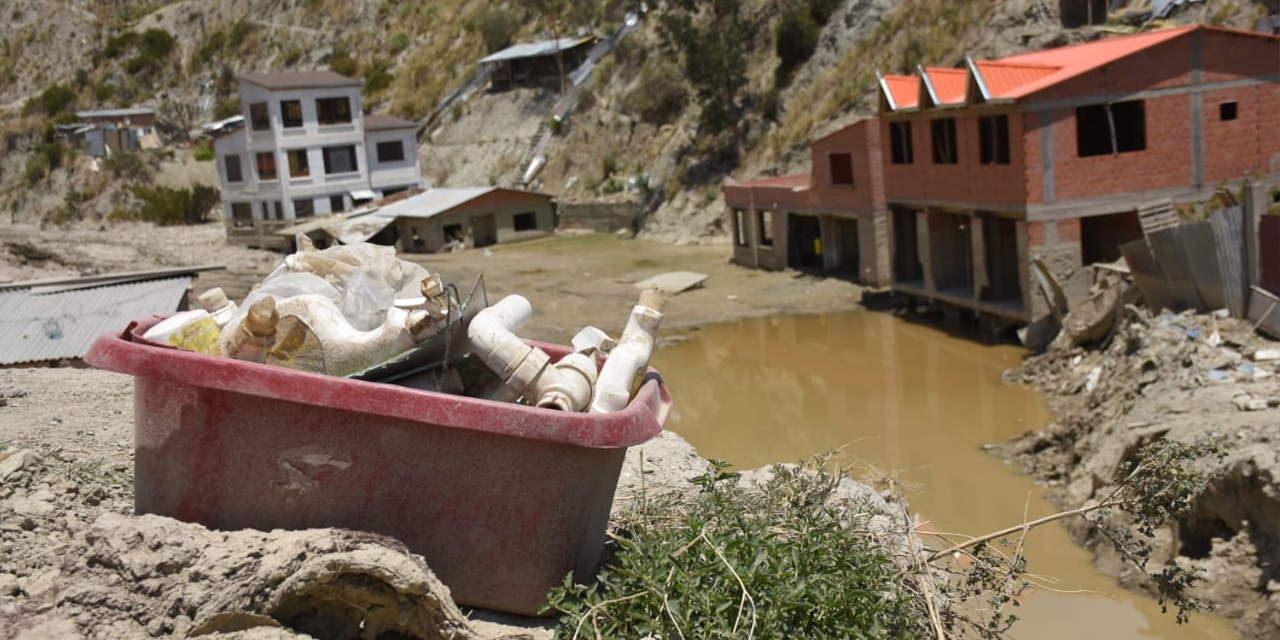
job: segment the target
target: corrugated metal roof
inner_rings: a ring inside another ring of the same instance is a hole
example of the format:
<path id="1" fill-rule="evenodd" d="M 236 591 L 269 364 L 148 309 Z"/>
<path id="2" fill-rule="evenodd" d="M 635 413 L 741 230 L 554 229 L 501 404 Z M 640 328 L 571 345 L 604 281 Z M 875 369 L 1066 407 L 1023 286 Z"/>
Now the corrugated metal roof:
<path id="1" fill-rule="evenodd" d="M 130 321 L 156 314 L 167 314 L 176 310 L 190 286 L 191 276 L 151 280 L 51 293 L 37 294 L 28 289 L 0 290 L 0 365 L 5 365 L 82 358 L 96 338 L 105 333 L 122 331 Z"/>
<path id="2" fill-rule="evenodd" d="M 919 103 L 918 99 L 919 81 L 917 77 L 906 75 L 883 75 L 884 85 L 890 94 L 892 109 L 897 110 L 915 108 Z"/>
<path id="3" fill-rule="evenodd" d="M 1013 98 L 1022 97 L 1072 78 L 1143 50 L 1201 28 L 1200 24 L 1101 40 L 1087 43 L 1010 56 L 999 60 L 999 62 L 1060 67 L 1058 71 L 1037 80 L 1010 90 L 1007 95 Z"/>
<path id="4" fill-rule="evenodd" d="M 156 111 L 151 108 L 121 108 L 117 109 L 110 109 L 83 111 L 78 111 L 75 115 L 79 118 L 108 118 L 125 117 L 145 115 L 155 115 Z"/>
<path id="5" fill-rule="evenodd" d="M 1059 71 L 1059 67 L 1051 66 L 1019 64 L 1000 61 L 986 61 L 980 60 L 975 62 L 977 70 L 990 93 L 991 98 L 1006 98 L 1017 88 L 1037 81 Z"/>
<path id="6" fill-rule="evenodd" d="M 478 62 L 487 63 L 515 59 L 553 55 L 557 49 L 562 50 L 570 49 L 594 39 L 591 35 L 584 37 L 571 37 L 539 42 L 517 44 L 483 58 Z"/>
<path id="7" fill-rule="evenodd" d="M 383 207 L 371 215 L 389 218 L 402 217 L 429 218 L 498 189 L 494 187 L 472 187 L 470 188 L 437 188 Z"/>
<path id="8" fill-rule="evenodd" d="M 962 69 L 934 67 L 929 67 L 924 70 L 936 95 L 936 104 L 940 105 L 951 104 L 958 104 L 964 102 L 967 77 L 967 71 Z"/>

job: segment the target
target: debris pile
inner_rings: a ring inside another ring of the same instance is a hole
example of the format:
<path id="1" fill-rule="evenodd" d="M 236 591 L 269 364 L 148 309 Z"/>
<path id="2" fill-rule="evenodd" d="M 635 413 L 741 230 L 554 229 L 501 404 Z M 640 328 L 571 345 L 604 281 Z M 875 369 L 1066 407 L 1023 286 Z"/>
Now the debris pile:
<path id="1" fill-rule="evenodd" d="M 1008 380 L 1034 385 L 1048 394 L 1058 421 L 1040 432 L 1027 434 L 1000 451 L 1053 487 L 1049 496 L 1065 508 L 1075 508 L 1107 495 L 1114 485 L 1117 470 L 1143 446 L 1162 437 L 1190 442 L 1210 438 L 1221 442 L 1228 453 L 1219 474 L 1187 515 L 1173 520 L 1152 562 L 1170 559 L 1205 570 L 1205 579 L 1196 587 L 1197 595 L 1217 604 L 1220 612 L 1234 619 L 1243 638 L 1272 638 L 1280 623 L 1280 504 L 1280 458 L 1275 454 L 1280 404 L 1280 357 L 1276 343 L 1258 335 L 1249 322 L 1229 317 L 1225 311 L 1151 314 L 1133 305 L 1112 305 L 1114 324 L 1087 341 L 1061 337 L 1045 353 L 1029 358 L 1022 367 L 1005 373 Z M 1078 521 L 1073 531 L 1098 554 L 1100 568 L 1138 586 L 1096 528 Z M 1063 327 L 1073 326 L 1069 315 Z"/>
<path id="2" fill-rule="evenodd" d="M 396 258 L 393 248 L 369 244 L 341 245 L 319 251 L 302 235 L 298 236 L 299 252 L 289 256 L 238 305 L 216 287 L 198 297 L 202 308 L 170 316 L 145 330 L 143 340 L 201 353 L 302 370 L 531 405 L 560 411 L 608 413 L 623 409 L 631 398 L 636 376 L 647 368 L 662 318 L 663 296 L 658 288 L 645 289 L 621 336 L 615 341 L 599 328 L 586 327 L 573 339 L 574 351 L 552 363 L 552 355 L 515 335 L 532 315 L 532 304 L 520 295 L 511 295 L 488 308 L 481 278 L 467 298 L 461 298 L 456 287 L 419 265 Z"/>

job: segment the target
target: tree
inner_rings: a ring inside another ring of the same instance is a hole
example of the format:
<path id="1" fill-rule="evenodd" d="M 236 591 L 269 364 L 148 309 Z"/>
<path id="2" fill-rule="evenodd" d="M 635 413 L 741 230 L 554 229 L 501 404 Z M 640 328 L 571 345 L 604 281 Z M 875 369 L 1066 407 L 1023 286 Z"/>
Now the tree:
<path id="1" fill-rule="evenodd" d="M 171 98 L 163 98 L 158 106 L 155 126 L 158 134 L 167 142 L 186 142 L 190 140 L 190 132 L 194 127 L 197 120 L 199 109 L 194 103 L 176 100 Z"/>
<path id="2" fill-rule="evenodd" d="M 713 0 L 702 2 L 695 0 L 676 0 L 670 12 L 663 17 L 662 28 L 667 45 L 682 54 L 684 72 L 687 80 L 694 89 L 701 108 L 701 125 L 708 133 L 731 132 L 739 159 L 745 156 L 745 142 L 742 124 L 748 48 L 754 38 L 756 27 L 744 14 L 740 0 Z"/>

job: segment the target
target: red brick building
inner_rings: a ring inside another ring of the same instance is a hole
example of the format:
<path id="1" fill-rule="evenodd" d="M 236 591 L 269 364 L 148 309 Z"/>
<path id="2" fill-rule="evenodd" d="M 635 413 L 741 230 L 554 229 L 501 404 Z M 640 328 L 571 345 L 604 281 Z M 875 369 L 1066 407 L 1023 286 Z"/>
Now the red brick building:
<path id="1" fill-rule="evenodd" d="M 1025 323 L 1043 314 L 1043 300 L 1033 293 L 1029 261 L 1038 257 L 1059 277 L 1087 263 L 1117 258 L 1119 244 L 1142 236 L 1135 209 L 1142 203 L 1166 197 L 1179 204 L 1206 202 L 1216 188 L 1249 179 L 1280 186 L 1280 37 L 1205 26 L 1189 26 L 984 61 L 967 60 L 962 69 L 922 68 L 912 76 L 885 75 L 880 78 L 880 115 L 813 143 L 814 174 L 785 198 L 766 180 L 725 186 L 736 239 L 735 261 L 767 268 L 804 267 L 786 255 L 759 259 L 758 227 L 743 229 L 740 219 L 760 219 L 762 212 L 795 209 L 797 217 L 817 213 L 833 220 L 865 217 L 873 229 L 885 228 L 887 256 L 859 256 L 863 264 L 888 264 L 878 276 L 899 292 Z M 859 197 L 825 201 L 833 207 L 818 207 L 816 195 L 830 173 L 822 152 L 832 139 L 844 140 L 869 181 L 847 187 Z M 775 244 L 795 245 L 785 234 L 795 229 L 780 213 L 771 213 Z M 826 225 L 819 228 L 818 245 L 830 244 Z M 839 265 L 823 248 L 823 269 Z"/>

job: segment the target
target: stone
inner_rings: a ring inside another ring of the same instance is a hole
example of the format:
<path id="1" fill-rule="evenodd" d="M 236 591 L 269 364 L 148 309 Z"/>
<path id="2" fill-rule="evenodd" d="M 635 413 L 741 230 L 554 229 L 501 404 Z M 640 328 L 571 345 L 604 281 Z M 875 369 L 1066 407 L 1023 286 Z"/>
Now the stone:
<path id="1" fill-rule="evenodd" d="M 9 573 L 0 573 L 0 596 L 14 596 L 19 595 L 20 589 L 17 576 Z"/>
<path id="2" fill-rule="evenodd" d="M 29 450 L 20 450 L 8 455 L 0 463 L 0 482 L 7 481 L 9 477 L 18 471 L 25 469 L 39 462 L 42 459 L 36 454 Z"/>

